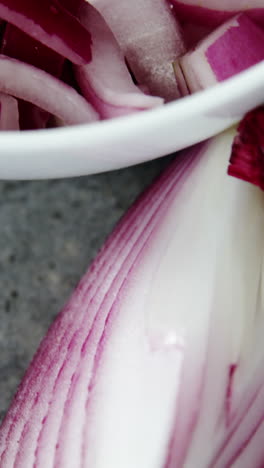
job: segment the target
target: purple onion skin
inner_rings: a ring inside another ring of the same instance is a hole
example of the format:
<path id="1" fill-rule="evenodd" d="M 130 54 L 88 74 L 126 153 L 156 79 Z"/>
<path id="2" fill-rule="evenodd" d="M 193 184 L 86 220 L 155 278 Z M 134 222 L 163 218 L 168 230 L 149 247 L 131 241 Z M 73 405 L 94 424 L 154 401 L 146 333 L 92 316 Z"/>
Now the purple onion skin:
<path id="1" fill-rule="evenodd" d="M 186 4 L 181 0 L 170 0 L 170 3 L 174 6 L 176 15 L 179 20 L 188 23 L 193 23 L 197 25 L 201 25 L 213 28 L 218 26 L 222 24 L 237 14 L 244 10 L 239 10 L 228 11 L 220 8 L 218 9 L 212 9 L 204 7 L 197 5 L 198 2 L 193 1 L 193 5 Z M 253 20 L 263 26 L 264 26 L 264 8 L 248 8 L 246 11 L 247 15 Z"/>
<path id="2" fill-rule="evenodd" d="M 264 50 L 263 46 L 264 40 L 264 31 L 256 25 L 244 14 L 241 14 L 237 19 L 237 25 L 233 26 L 226 30 L 224 34 L 219 37 L 213 44 L 209 46 L 206 52 L 206 57 L 215 74 L 217 81 L 223 81 L 237 74 L 258 63 L 262 60 L 264 60 Z M 241 54 L 241 44 L 243 44 L 243 54 Z M 225 55 L 226 55 L 224 60 L 224 52 L 227 51 Z"/>
<path id="3" fill-rule="evenodd" d="M 91 42 L 91 38 L 89 33 L 74 16 L 55 0 L 44 0 L 40 2 L 33 0 L 23 0 L 23 3 L 19 0 L 2 0 L 0 3 L 0 17 L 4 20 L 16 26 L 23 31 L 62 55 L 74 63 L 79 65 L 87 63 L 91 60 L 91 51 L 90 46 Z"/>

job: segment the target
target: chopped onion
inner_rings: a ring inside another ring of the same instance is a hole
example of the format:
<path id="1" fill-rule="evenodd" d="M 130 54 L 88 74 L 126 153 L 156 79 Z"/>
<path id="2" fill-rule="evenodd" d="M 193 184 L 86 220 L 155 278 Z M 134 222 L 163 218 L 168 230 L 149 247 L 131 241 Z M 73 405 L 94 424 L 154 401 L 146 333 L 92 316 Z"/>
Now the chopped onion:
<path id="1" fill-rule="evenodd" d="M 118 42 L 139 85 L 146 85 L 154 96 L 159 96 L 169 101 L 180 96 L 177 87 L 173 74 L 172 62 L 186 50 L 183 41 L 180 29 L 169 7 L 164 0 L 141 0 L 125 1 L 113 0 L 110 5 L 108 0 L 91 0 L 87 2 L 94 6 L 101 14 L 111 29 Z"/>
<path id="2" fill-rule="evenodd" d="M 91 33 L 93 41 L 92 48 L 93 59 L 88 65 L 75 68 L 76 77 L 83 94 L 87 99 L 96 109 L 102 118 L 107 118 L 116 117 L 155 107 L 163 103 L 163 99 L 145 95 L 133 82 L 125 63 L 124 57 L 111 31 L 99 13 L 91 6 L 86 4 L 80 13 L 80 17 L 82 22 Z"/>
<path id="3" fill-rule="evenodd" d="M 87 122 L 97 120 L 98 116 L 94 109 L 87 103 L 87 101 L 72 88 L 43 71 L 17 60 L 9 58 L 0 54 L 0 91 L 10 94 L 18 98 L 28 101 L 58 117 L 68 124 L 78 124 Z"/>
<path id="4" fill-rule="evenodd" d="M 183 77 L 190 92 L 195 92 L 213 85 L 230 77 L 254 65 L 264 59 L 264 31 L 248 18 L 246 14 L 241 14 L 228 21 L 218 28 L 198 44 L 195 49 L 190 51 L 178 60 L 175 65 L 175 70 L 176 78 L 182 83 Z M 241 53 L 241 48 L 243 44 L 243 53 Z M 184 91 L 181 85 L 182 93 Z"/>
<path id="5" fill-rule="evenodd" d="M 33 66 L 60 79 L 65 58 L 75 69 L 77 79 L 69 85 L 82 94 L 87 102 L 86 110 L 91 115 L 81 116 L 84 104 L 83 99 L 79 117 L 66 118 L 57 110 L 62 104 L 62 90 L 70 89 L 62 86 L 59 101 L 51 106 L 57 112 L 54 119 L 45 109 L 49 108 L 52 100 L 37 94 L 36 81 L 31 93 L 23 89 L 12 92 L 18 99 L 21 129 L 42 128 L 55 123 L 79 123 L 116 117 L 155 107 L 164 103 L 207 87 L 232 76 L 263 60 L 264 22 L 264 9 L 263 0 L 252 0 L 250 6 L 246 0 L 223 0 L 219 6 L 218 0 L 136 0 L 132 1 L 106 0 L 43 0 L 39 2 L 32 0 L 0 0 L 0 21 L 7 24 L 1 46 L 1 54 Z M 2 83 L 0 90 L 8 94 L 12 93 L 9 84 Z M 243 42 L 243 55 L 240 47 Z"/>
<path id="6" fill-rule="evenodd" d="M 226 165 L 230 154 L 234 131 L 230 131 L 212 140 L 181 153 L 158 180 L 131 208 L 110 237 L 69 301 L 50 329 L 29 368 L 0 430 L 0 467 L 68 468 L 90 466 L 100 468 L 118 467 L 139 468 L 226 466 L 225 460 L 237 460 L 237 453 L 248 461 L 246 442 L 263 415 L 262 392 L 263 372 L 255 377 L 264 358 L 260 338 L 263 334 L 264 316 L 259 307 L 259 282 L 261 278 L 264 218 L 263 213 L 263 195 L 256 187 L 227 176 Z M 257 449 L 252 435 L 250 450 L 256 449 L 254 460 L 262 460 L 262 445 Z M 249 373 L 248 365 L 250 355 L 258 358 Z M 230 380 L 230 368 L 235 369 L 234 378 Z"/>

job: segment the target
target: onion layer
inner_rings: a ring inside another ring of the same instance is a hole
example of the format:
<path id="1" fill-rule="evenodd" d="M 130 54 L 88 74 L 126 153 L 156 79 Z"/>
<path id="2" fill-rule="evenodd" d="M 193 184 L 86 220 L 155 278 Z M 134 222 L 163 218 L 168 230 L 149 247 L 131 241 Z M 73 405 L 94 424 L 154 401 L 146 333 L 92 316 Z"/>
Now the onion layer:
<path id="1" fill-rule="evenodd" d="M 262 0 L 250 0 L 250 2 L 243 0 L 222 0 L 220 4 L 218 0 L 169 0 L 174 6 L 177 16 L 183 21 L 190 23 L 198 24 L 212 28 L 218 26 L 237 14 L 245 12 L 255 21 L 264 26 L 264 8 Z"/>
<path id="2" fill-rule="evenodd" d="M 28 101 L 58 117 L 68 124 L 78 124 L 93 121 L 98 119 L 98 115 L 85 99 L 72 88 L 43 71 L 17 60 L 9 58 L 0 54 L 0 91 L 10 94 L 18 98 Z"/>
<path id="3" fill-rule="evenodd" d="M 125 63 L 125 59 L 113 34 L 99 13 L 91 6 L 87 4 L 80 12 L 80 17 L 82 22 L 87 28 L 91 32 L 93 41 L 92 48 L 93 59 L 89 64 L 75 68 L 75 74 L 83 94 L 87 99 L 97 110 L 102 118 L 110 118 L 132 113 L 142 110 L 152 108 L 162 104 L 163 100 L 157 97 L 152 97 L 145 94 L 134 84 Z"/>
<path id="4" fill-rule="evenodd" d="M 0 94 L 0 104 L 1 108 L 0 113 L 0 130 L 19 130 L 19 120 L 18 103 L 16 99 L 11 96 L 1 93 Z"/>
<path id="5" fill-rule="evenodd" d="M 178 60 L 175 65 L 175 73 L 180 83 L 185 80 L 189 91 L 194 92 L 206 88 L 235 75 L 264 59 L 264 31 L 247 17 L 244 13 L 233 18 L 222 25 L 200 42 L 194 49 L 190 51 Z M 243 53 L 241 53 L 241 44 L 243 44 Z"/>
<path id="6" fill-rule="evenodd" d="M 125 1 L 121 2 L 117 0 L 112 1 L 109 7 L 109 0 L 91 0 L 87 2 L 94 6 L 101 14 L 112 31 L 118 42 L 139 85 L 146 85 L 153 96 L 159 96 L 169 101 L 179 97 L 179 94 L 173 73 L 172 62 L 186 50 L 183 41 L 180 28 L 169 7 L 164 0 L 141 0 Z"/>

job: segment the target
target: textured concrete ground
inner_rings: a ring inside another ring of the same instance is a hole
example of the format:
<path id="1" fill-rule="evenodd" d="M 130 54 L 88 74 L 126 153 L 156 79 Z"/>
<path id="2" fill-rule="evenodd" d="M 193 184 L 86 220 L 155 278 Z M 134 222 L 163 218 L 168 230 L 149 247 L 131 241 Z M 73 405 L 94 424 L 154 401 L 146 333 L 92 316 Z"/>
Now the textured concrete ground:
<path id="1" fill-rule="evenodd" d="M 64 180 L 24 182 L 0 182 L 0 405 L 0 418 L 4 415 L 15 389 L 47 328 L 70 294 L 73 288 L 89 264 L 106 237 L 122 214 L 141 190 L 147 185 L 164 164 L 164 160 L 120 171 L 100 175 Z"/>

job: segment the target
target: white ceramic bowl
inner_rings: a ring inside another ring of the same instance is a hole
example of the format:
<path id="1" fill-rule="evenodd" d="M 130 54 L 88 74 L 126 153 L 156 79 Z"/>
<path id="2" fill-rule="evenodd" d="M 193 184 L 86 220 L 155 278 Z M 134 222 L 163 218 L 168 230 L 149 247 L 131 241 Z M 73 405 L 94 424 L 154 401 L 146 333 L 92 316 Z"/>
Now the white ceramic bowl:
<path id="1" fill-rule="evenodd" d="M 129 116 L 107 121 L 99 122 L 93 124 L 37 131 L 19 132 L 4 132 L 0 134 L 0 179 L 32 179 L 65 177 L 89 174 L 128 166 L 169 154 L 210 137 L 228 127 L 240 119 L 246 111 L 264 102 L 264 61 L 237 76 L 212 88 L 156 109 L 139 113 Z"/>

